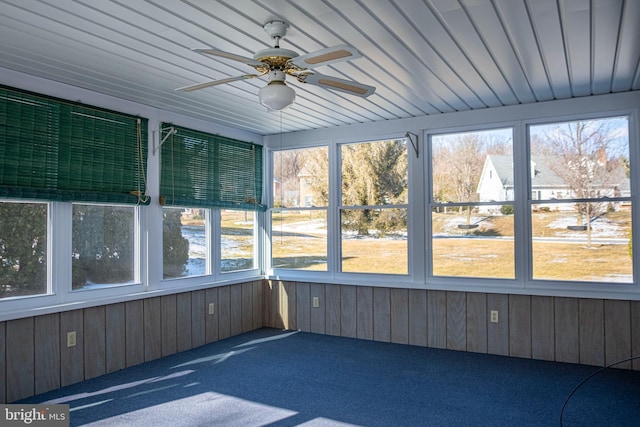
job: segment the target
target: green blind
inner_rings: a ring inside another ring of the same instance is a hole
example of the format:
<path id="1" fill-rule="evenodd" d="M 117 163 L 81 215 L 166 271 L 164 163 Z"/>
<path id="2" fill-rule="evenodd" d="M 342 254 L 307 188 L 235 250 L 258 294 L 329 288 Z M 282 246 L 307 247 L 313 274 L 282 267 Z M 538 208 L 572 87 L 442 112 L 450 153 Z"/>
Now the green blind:
<path id="1" fill-rule="evenodd" d="M 0 198 L 37 199 L 43 200 L 141 204 L 149 204 L 146 192 L 147 120 L 132 116 L 0 86 Z"/>
<path id="2" fill-rule="evenodd" d="M 172 206 L 197 207 L 213 207 L 260 211 L 266 210 L 266 205 L 262 205 L 262 146 L 163 123 L 161 137 L 165 140 L 161 149 L 161 183 L 160 188 L 161 204 Z M 170 129 L 174 129 L 175 133 L 167 133 Z"/>

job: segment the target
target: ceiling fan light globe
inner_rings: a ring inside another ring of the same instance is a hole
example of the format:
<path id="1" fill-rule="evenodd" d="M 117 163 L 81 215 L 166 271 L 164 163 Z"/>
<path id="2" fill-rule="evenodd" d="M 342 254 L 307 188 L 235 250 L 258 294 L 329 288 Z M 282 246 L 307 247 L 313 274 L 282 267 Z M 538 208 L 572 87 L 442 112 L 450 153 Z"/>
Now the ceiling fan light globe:
<path id="1" fill-rule="evenodd" d="M 291 106 L 295 100 L 295 91 L 289 87 L 282 81 L 273 81 L 259 90 L 259 99 L 261 104 L 272 110 L 279 111 Z"/>

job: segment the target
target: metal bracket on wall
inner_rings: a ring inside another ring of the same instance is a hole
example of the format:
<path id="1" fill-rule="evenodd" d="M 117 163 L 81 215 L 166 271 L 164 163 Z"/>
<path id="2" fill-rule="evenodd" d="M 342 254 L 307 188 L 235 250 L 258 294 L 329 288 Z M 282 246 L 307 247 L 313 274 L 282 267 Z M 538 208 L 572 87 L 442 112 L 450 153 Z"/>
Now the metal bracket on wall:
<path id="1" fill-rule="evenodd" d="M 154 146 L 153 152 L 154 156 L 157 152 L 170 136 L 176 134 L 178 130 L 173 127 L 167 127 L 169 128 L 164 128 L 160 129 L 160 133 L 164 132 L 168 132 L 159 142 L 158 146 Z M 154 129 L 154 135 L 156 131 Z"/>
<path id="2" fill-rule="evenodd" d="M 418 139 L 418 135 L 415 134 L 410 132 L 406 132 L 405 136 L 408 138 L 416 153 L 416 157 L 419 158 L 419 150 Z"/>

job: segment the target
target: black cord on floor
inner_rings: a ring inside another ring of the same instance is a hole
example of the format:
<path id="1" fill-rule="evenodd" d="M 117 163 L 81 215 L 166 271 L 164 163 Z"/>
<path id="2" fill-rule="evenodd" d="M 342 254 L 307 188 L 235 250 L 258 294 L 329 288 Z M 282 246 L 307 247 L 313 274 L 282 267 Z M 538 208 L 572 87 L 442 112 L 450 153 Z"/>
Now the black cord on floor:
<path id="1" fill-rule="evenodd" d="M 568 403 L 570 399 L 577 390 L 586 382 L 591 378 L 603 371 L 616 365 L 620 364 L 640 358 L 640 354 L 623 360 L 621 360 L 603 367 L 597 370 L 588 376 L 575 387 L 568 396 L 563 405 L 560 415 L 560 427 L 564 426 L 563 425 L 563 414 Z"/>

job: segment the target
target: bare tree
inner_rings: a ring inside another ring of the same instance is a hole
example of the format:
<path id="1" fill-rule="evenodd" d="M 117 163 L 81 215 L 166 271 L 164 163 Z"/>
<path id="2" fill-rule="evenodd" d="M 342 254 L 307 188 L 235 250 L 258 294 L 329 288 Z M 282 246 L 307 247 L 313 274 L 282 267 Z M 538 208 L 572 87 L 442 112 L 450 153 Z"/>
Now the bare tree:
<path id="1" fill-rule="evenodd" d="M 460 134 L 445 135 L 435 138 L 432 147 L 432 173 L 433 199 L 437 202 L 457 202 L 461 203 L 478 201 L 477 188 L 485 160 L 488 155 L 510 155 L 512 151 L 511 138 L 489 132 L 473 132 Z"/>
<path id="2" fill-rule="evenodd" d="M 440 197 L 444 201 L 458 202 L 462 203 L 478 201 L 477 188 L 486 155 L 486 142 L 476 133 L 466 133 L 452 137 L 448 137 L 435 147 L 432 156 L 433 161 L 434 197 Z M 470 225 L 472 206 L 459 207 L 461 213 L 466 210 L 467 217 L 466 224 Z"/>
<path id="3" fill-rule="evenodd" d="M 586 120 L 558 124 L 552 131 L 545 133 L 544 150 L 550 154 L 549 166 L 556 175 L 568 186 L 573 198 L 580 199 L 589 199 L 607 196 L 614 196 L 615 181 L 620 178 L 620 171 L 624 158 L 615 143 L 616 135 L 610 120 Z M 588 246 L 591 246 L 591 222 L 593 218 L 605 212 L 607 204 L 599 202 L 587 202 L 581 201 L 576 204 L 577 218 L 577 226 L 586 225 Z"/>

